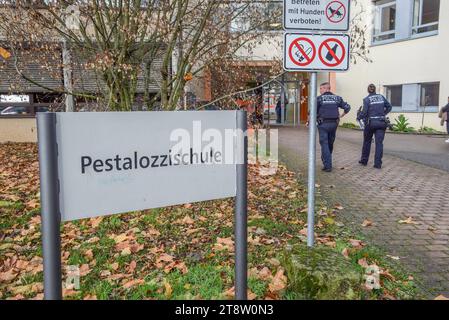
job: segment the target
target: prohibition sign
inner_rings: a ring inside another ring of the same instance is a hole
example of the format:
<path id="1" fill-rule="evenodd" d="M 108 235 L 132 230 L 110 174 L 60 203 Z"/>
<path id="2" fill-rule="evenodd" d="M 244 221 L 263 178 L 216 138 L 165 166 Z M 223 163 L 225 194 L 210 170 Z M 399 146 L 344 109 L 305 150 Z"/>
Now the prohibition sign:
<path id="1" fill-rule="evenodd" d="M 322 43 L 319 48 L 319 58 L 323 64 L 329 67 L 335 67 L 341 64 L 345 58 L 346 54 L 346 50 L 344 44 L 339 40 L 335 38 L 329 38 Z M 323 54 L 323 49 L 326 48 L 333 59 L 331 61 L 335 60 L 335 62 L 333 63 L 326 61 L 326 59 L 322 56 L 328 54 Z M 333 49 L 329 44 L 331 42 L 335 42 L 341 50 L 341 58 Z"/>
<path id="2" fill-rule="evenodd" d="M 347 10 L 344 4 L 339 1 L 332 1 L 327 5 L 326 10 L 326 15 L 328 20 L 332 23 L 338 23 L 342 21 L 343 21 L 346 16 L 347 12 Z M 344 13 L 343 14 L 339 11 L 343 9 Z"/>
<path id="3" fill-rule="evenodd" d="M 312 63 L 314 60 L 316 56 L 316 48 L 313 42 L 309 39 L 304 37 L 300 37 L 300 38 L 295 39 L 291 44 L 289 48 L 289 57 L 291 61 L 295 64 L 299 66 L 304 67 Z M 305 61 L 306 62 L 301 62 L 301 61 L 297 56 L 296 60 L 293 54 L 293 50 L 295 47 L 298 49 Z M 307 53 L 304 49 L 300 42 L 303 41 L 307 42 L 310 46 L 312 50 L 312 52 L 311 53 Z"/>

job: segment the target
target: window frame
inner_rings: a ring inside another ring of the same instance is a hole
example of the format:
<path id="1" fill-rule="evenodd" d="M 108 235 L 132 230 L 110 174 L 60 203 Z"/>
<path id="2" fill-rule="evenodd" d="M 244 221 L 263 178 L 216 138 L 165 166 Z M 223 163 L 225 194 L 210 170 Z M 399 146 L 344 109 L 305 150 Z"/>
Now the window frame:
<path id="1" fill-rule="evenodd" d="M 417 38 L 426 36 L 434 34 L 438 34 L 439 30 L 439 26 L 440 22 L 439 17 L 437 22 L 433 22 L 425 24 L 422 24 L 423 14 L 424 0 L 418 0 L 419 2 L 419 13 L 418 17 L 419 21 L 417 26 L 415 23 L 414 18 L 412 20 L 411 33 L 411 38 Z M 424 32 L 418 32 L 419 29 L 428 27 L 433 26 L 437 25 L 437 29 Z M 439 8 L 438 12 L 440 12 L 441 6 L 441 0 L 439 3 Z M 415 8 L 413 5 L 413 13 L 412 11 L 413 16 L 414 17 L 415 13 Z"/>
<path id="2" fill-rule="evenodd" d="M 389 97 L 389 93 L 390 93 L 392 87 L 400 87 L 401 89 L 401 104 L 400 106 L 392 105 L 393 108 L 401 108 L 402 110 L 403 100 L 403 84 L 400 84 L 396 85 L 385 85 L 384 88 L 385 95 L 388 101 L 390 101 L 392 104 L 391 97 Z"/>
<path id="3" fill-rule="evenodd" d="M 282 14 L 279 17 L 279 28 L 276 29 L 268 28 L 268 24 L 265 23 L 263 27 L 256 28 L 253 30 L 249 30 L 254 27 L 251 25 L 251 21 L 246 20 L 248 19 L 243 19 L 243 22 L 238 20 L 242 19 L 242 17 L 238 17 L 237 20 L 231 21 L 229 28 L 230 33 L 237 33 L 241 32 L 254 33 L 263 32 L 269 34 L 276 34 L 284 32 L 282 24 Z M 280 6 L 280 12 L 282 12 L 283 6 L 283 0 L 272 0 L 268 1 L 254 1 L 248 5 L 258 5 L 262 6 L 259 9 L 263 10 L 263 13 L 266 14 L 270 4 L 275 4 Z"/>
<path id="4" fill-rule="evenodd" d="M 395 41 L 396 35 L 396 16 L 395 19 L 395 26 L 394 30 L 376 33 L 376 29 L 379 25 L 379 30 L 381 30 L 382 22 L 382 11 L 384 8 L 396 6 L 397 5 L 396 0 L 391 1 L 383 4 L 373 3 L 375 7 L 373 29 L 371 42 L 375 45 Z M 387 36 L 388 35 L 393 35 L 393 37 L 388 39 L 380 40 L 376 40 L 377 37 Z M 397 9 L 396 7 L 396 11 L 397 13 Z"/>
<path id="5" fill-rule="evenodd" d="M 431 81 L 427 82 L 409 83 L 397 84 L 393 84 L 383 85 L 383 91 L 388 100 L 390 100 L 388 97 L 388 92 L 389 88 L 393 87 L 402 86 L 402 97 L 401 106 L 392 106 L 392 113 L 437 113 L 439 110 L 439 106 L 421 106 L 422 94 L 422 85 L 434 84 L 438 85 L 439 90 L 441 90 L 441 81 Z M 408 109 L 404 109 L 404 91 L 408 89 L 409 90 L 411 86 L 416 86 L 415 90 L 412 90 L 416 96 L 414 97 L 417 104 L 416 109 L 412 110 Z M 438 95 L 438 101 L 440 98 L 438 93 Z"/>
<path id="6" fill-rule="evenodd" d="M 418 97 L 419 99 L 419 104 L 418 109 L 422 111 L 424 109 L 435 109 L 435 107 L 438 111 L 439 105 L 439 100 L 440 96 L 441 84 L 439 81 L 434 81 L 436 82 L 426 82 L 418 83 L 418 87 L 419 93 Z M 437 85 L 438 87 L 438 92 L 437 99 L 438 101 L 436 105 L 425 106 L 421 105 L 422 101 L 422 89 L 423 85 Z"/>
<path id="7" fill-rule="evenodd" d="M 23 118 L 34 118 L 39 111 L 39 108 L 49 108 L 48 112 L 53 108 L 59 110 L 63 108 L 63 103 L 46 103 L 36 102 L 36 98 L 35 95 L 43 93 L 20 93 L 16 94 L 24 96 L 26 95 L 30 98 L 28 102 L 0 102 L 0 106 L 3 109 L 0 111 L 0 119 Z M 9 107 L 14 107 L 25 108 L 28 113 L 24 114 L 20 114 L 2 115 L 1 111 Z M 0 95 L 15 95 L 14 93 L 0 92 Z"/>

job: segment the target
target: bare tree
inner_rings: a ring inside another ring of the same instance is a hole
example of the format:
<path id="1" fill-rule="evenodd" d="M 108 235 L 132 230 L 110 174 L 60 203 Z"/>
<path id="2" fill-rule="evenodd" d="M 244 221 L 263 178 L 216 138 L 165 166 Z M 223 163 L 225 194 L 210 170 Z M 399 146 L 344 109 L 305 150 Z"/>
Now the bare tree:
<path id="1" fill-rule="evenodd" d="M 51 1 L 7 0 L 8 5 L 2 8 L 0 14 L 1 33 L 15 55 L 17 70 L 22 78 L 45 89 L 93 100 L 103 106 L 103 110 L 131 110 L 135 102 L 139 81 L 143 82 L 143 102 L 151 110 L 159 100 L 163 109 L 168 110 L 177 109 L 187 81 L 218 61 L 228 59 L 234 52 L 257 36 L 255 27 L 242 32 L 230 32 L 231 23 L 241 15 L 249 15 L 251 1 L 181 0 L 93 0 Z M 67 87 L 58 89 L 50 88 L 31 76 L 21 67 L 19 51 L 26 45 L 30 52 L 44 49 L 48 52 L 58 52 L 62 45 L 66 46 L 84 61 L 83 67 L 93 72 L 98 80 L 97 92 L 68 91 Z M 158 73 L 160 87 L 156 94 L 150 95 L 148 87 L 156 59 L 161 60 Z M 264 16 L 258 17 L 255 11 L 251 18 L 262 25 Z"/>
<path id="2" fill-rule="evenodd" d="M 241 70 L 237 62 L 241 60 L 237 53 L 242 48 L 250 52 L 254 46 L 270 37 L 275 40 L 281 32 L 266 36 L 266 25 L 281 22 L 282 10 L 274 11 L 268 15 L 261 9 L 270 4 L 270 0 L 253 1 L 183 0 L 31 0 L 3 0 L 4 5 L 0 10 L 0 32 L 3 40 L 12 51 L 17 73 L 23 81 L 16 81 L 24 86 L 23 80 L 45 90 L 61 93 L 94 102 L 99 110 L 132 110 L 136 104 L 137 92 L 143 93 L 140 103 L 151 110 L 157 105 L 166 110 L 179 109 L 185 92 L 186 82 L 199 77 L 205 72 L 213 72 L 215 79 L 223 79 L 222 90 L 215 94 L 224 94 L 241 89 L 245 80 L 252 74 L 251 70 Z M 78 63 L 81 73 L 87 73 L 96 80 L 96 88 L 85 91 L 81 85 L 72 86 L 62 83 L 61 88 L 47 87 L 45 82 L 29 73 L 26 68 L 27 62 L 21 52 L 27 52 L 27 58 L 42 66 L 42 70 L 57 78 L 63 76 L 57 70 L 63 69 L 66 76 L 72 74 L 66 70 Z M 369 61 L 365 35 L 367 28 L 360 13 L 353 18 L 352 37 L 352 57 L 354 63 L 359 58 Z M 281 71 L 281 61 L 274 61 L 268 72 L 273 76 Z M 61 51 L 68 47 L 75 57 L 68 62 L 61 58 Z M 232 30 L 234 24 L 240 20 L 246 27 Z M 158 85 L 157 90 L 150 92 L 150 83 Z M 357 6 L 359 1 L 351 1 Z"/>

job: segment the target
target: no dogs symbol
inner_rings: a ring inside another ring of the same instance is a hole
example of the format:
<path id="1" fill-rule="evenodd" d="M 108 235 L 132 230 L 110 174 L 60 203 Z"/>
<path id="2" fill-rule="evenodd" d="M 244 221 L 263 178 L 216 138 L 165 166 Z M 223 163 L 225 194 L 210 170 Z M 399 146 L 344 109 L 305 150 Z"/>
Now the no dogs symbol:
<path id="1" fill-rule="evenodd" d="M 342 21 L 343 21 L 346 16 L 347 12 L 347 10 L 344 4 L 339 1 L 334 1 L 330 3 L 329 3 L 327 7 L 326 8 L 326 15 L 328 20 L 333 23 L 338 23 Z"/>

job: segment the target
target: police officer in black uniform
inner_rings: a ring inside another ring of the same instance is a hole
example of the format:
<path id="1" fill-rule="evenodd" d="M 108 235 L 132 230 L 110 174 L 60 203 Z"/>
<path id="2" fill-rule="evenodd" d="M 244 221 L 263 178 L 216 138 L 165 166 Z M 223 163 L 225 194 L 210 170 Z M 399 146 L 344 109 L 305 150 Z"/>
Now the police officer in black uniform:
<path id="1" fill-rule="evenodd" d="M 380 169 L 382 168 L 383 148 L 383 144 L 387 127 L 388 127 L 386 115 L 391 112 L 392 106 L 388 100 L 382 95 L 376 93 L 376 86 L 371 83 L 368 87 L 368 91 L 369 95 L 363 100 L 363 107 L 358 116 L 358 120 L 363 120 L 366 125 L 364 131 L 364 139 L 361 159 L 359 163 L 364 166 L 368 164 L 373 136 L 375 137 L 376 147 L 374 168 Z"/>
<path id="2" fill-rule="evenodd" d="M 319 139 L 321 147 L 323 166 L 324 164 L 323 171 L 328 172 L 332 172 L 332 157 L 334 144 L 337 130 L 340 118 L 346 115 L 351 109 L 350 105 L 345 102 L 341 97 L 333 94 L 329 83 L 323 83 L 320 87 L 320 95 L 317 99 L 317 118 L 319 135 Z M 340 116 L 339 108 L 344 109 L 344 114 Z"/>

